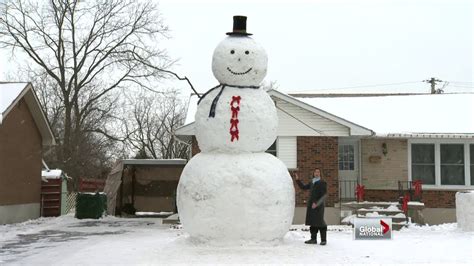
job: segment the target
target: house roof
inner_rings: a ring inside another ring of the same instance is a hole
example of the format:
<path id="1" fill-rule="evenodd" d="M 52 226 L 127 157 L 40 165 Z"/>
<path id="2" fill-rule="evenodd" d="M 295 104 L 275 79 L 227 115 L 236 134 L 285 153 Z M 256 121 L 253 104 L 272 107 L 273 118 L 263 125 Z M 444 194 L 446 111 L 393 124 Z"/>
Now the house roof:
<path id="1" fill-rule="evenodd" d="M 351 128 L 351 135 L 372 135 L 368 132 L 374 132 L 377 137 L 404 138 L 474 138 L 474 93 L 469 92 L 445 94 L 400 94 L 354 95 L 305 95 L 297 94 L 293 96 L 285 94 L 276 90 L 269 90 L 269 94 L 301 107 Z M 193 135 L 193 125 L 198 99 L 197 95 L 192 95 L 189 101 L 185 125 L 177 130 L 176 135 Z"/>
<path id="2" fill-rule="evenodd" d="M 24 98 L 42 137 L 42 143 L 46 146 L 55 145 L 55 139 L 46 117 L 41 106 L 31 83 L 27 83 L 21 82 L 17 83 L 11 82 L 0 82 L 0 126 L 2 122 L 17 103 L 23 98 Z"/>
<path id="3" fill-rule="evenodd" d="M 297 106 L 310 112 L 327 119 L 335 122 L 339 124 L 348 128 L 351 136 L 368 136 L 373 135 L 373 132 L 369 129 L 353 122 L 332 114 L 314 106 L 310 105 L 298 100 L 297 99 L 279 91 L 273 89 L 268 91 L 268 94 L 272 97 L 277 98 L 284 101 Z M 181 136 L 185 136 L 194 135 L 194 117 L 197 110 L 198 97 L 192 93 L 188 105 L 187 113 L 185 121 L 185 125 L 177 129 L 176 135 Z"/>
<path id="4" fill-rule="evenodd" d="M 474 138 L 474 93 L 461 93 L 457 94 L 435 94 L 413 95 L 401 95 L 354 97 L 325 97 L 305 98 L 301 97 L 296 99 L 312 106 L 314 106 L 358 124 L 362 125 L 376 132 L 376 136 L 411 137 L 431 137 L 442 134 L 457 137 L 469 135 Z"/>

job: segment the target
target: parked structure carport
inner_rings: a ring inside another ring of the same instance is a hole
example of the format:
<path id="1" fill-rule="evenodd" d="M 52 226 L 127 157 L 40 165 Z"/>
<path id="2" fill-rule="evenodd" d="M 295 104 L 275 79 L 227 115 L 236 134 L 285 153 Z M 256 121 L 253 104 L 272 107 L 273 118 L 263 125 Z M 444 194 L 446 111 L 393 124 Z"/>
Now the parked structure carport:
<path id="1" fill-rule="evenodd" d="M 176 212 L 176 190 L 181 173 L 187 161 L 184 159 L 126 159 L 118 161 L 108 176 L 104 190 L 107 195 L 107 212 L 111 215 L 120 215 L 134 211 L 149 212 Z"/>

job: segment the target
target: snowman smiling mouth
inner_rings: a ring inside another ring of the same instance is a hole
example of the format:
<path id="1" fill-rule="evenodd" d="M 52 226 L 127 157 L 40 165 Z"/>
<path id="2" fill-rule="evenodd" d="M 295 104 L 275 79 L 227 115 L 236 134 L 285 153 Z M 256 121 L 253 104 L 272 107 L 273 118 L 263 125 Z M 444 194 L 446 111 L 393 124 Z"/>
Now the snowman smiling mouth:
<path id="1" fill-rule="evenodd" d="M 230 67 L 226 67 L 228 68 L 226 69 L 234 75 L 244 75 L 248 73 L 252 70 L 252 67 L 247 70 L 248 71 L 242 72 L 235 72 L 230 69 Z"/>

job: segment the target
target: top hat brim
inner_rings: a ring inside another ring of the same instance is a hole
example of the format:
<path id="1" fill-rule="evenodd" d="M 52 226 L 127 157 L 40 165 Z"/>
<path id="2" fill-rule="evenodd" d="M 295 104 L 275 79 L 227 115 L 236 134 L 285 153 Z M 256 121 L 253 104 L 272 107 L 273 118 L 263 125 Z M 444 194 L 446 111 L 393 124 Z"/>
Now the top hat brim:
<path id="1" fill-rule="evenodd" d="M 242 32 L 227 32 L 226 35 L 233 36 L 231 35 L 244 36 L 248 36 L 253 35 L 252 33 Z"/>

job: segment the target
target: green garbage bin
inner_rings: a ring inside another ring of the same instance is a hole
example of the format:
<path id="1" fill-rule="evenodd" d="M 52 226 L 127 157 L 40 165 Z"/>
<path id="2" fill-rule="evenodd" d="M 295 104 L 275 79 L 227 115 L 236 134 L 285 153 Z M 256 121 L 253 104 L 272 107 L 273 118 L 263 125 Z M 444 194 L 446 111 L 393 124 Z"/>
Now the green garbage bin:
<path id="1" fill-rule="evenodd" d="M 79 192 L 76 197 L 76 208 L 75 217 L 79 219 L 98 219 L 102 217 L 107 208 L 106 206 L 107 202 L 106 194 L 102 192 L 92 193 L 83 193 Z"/>

